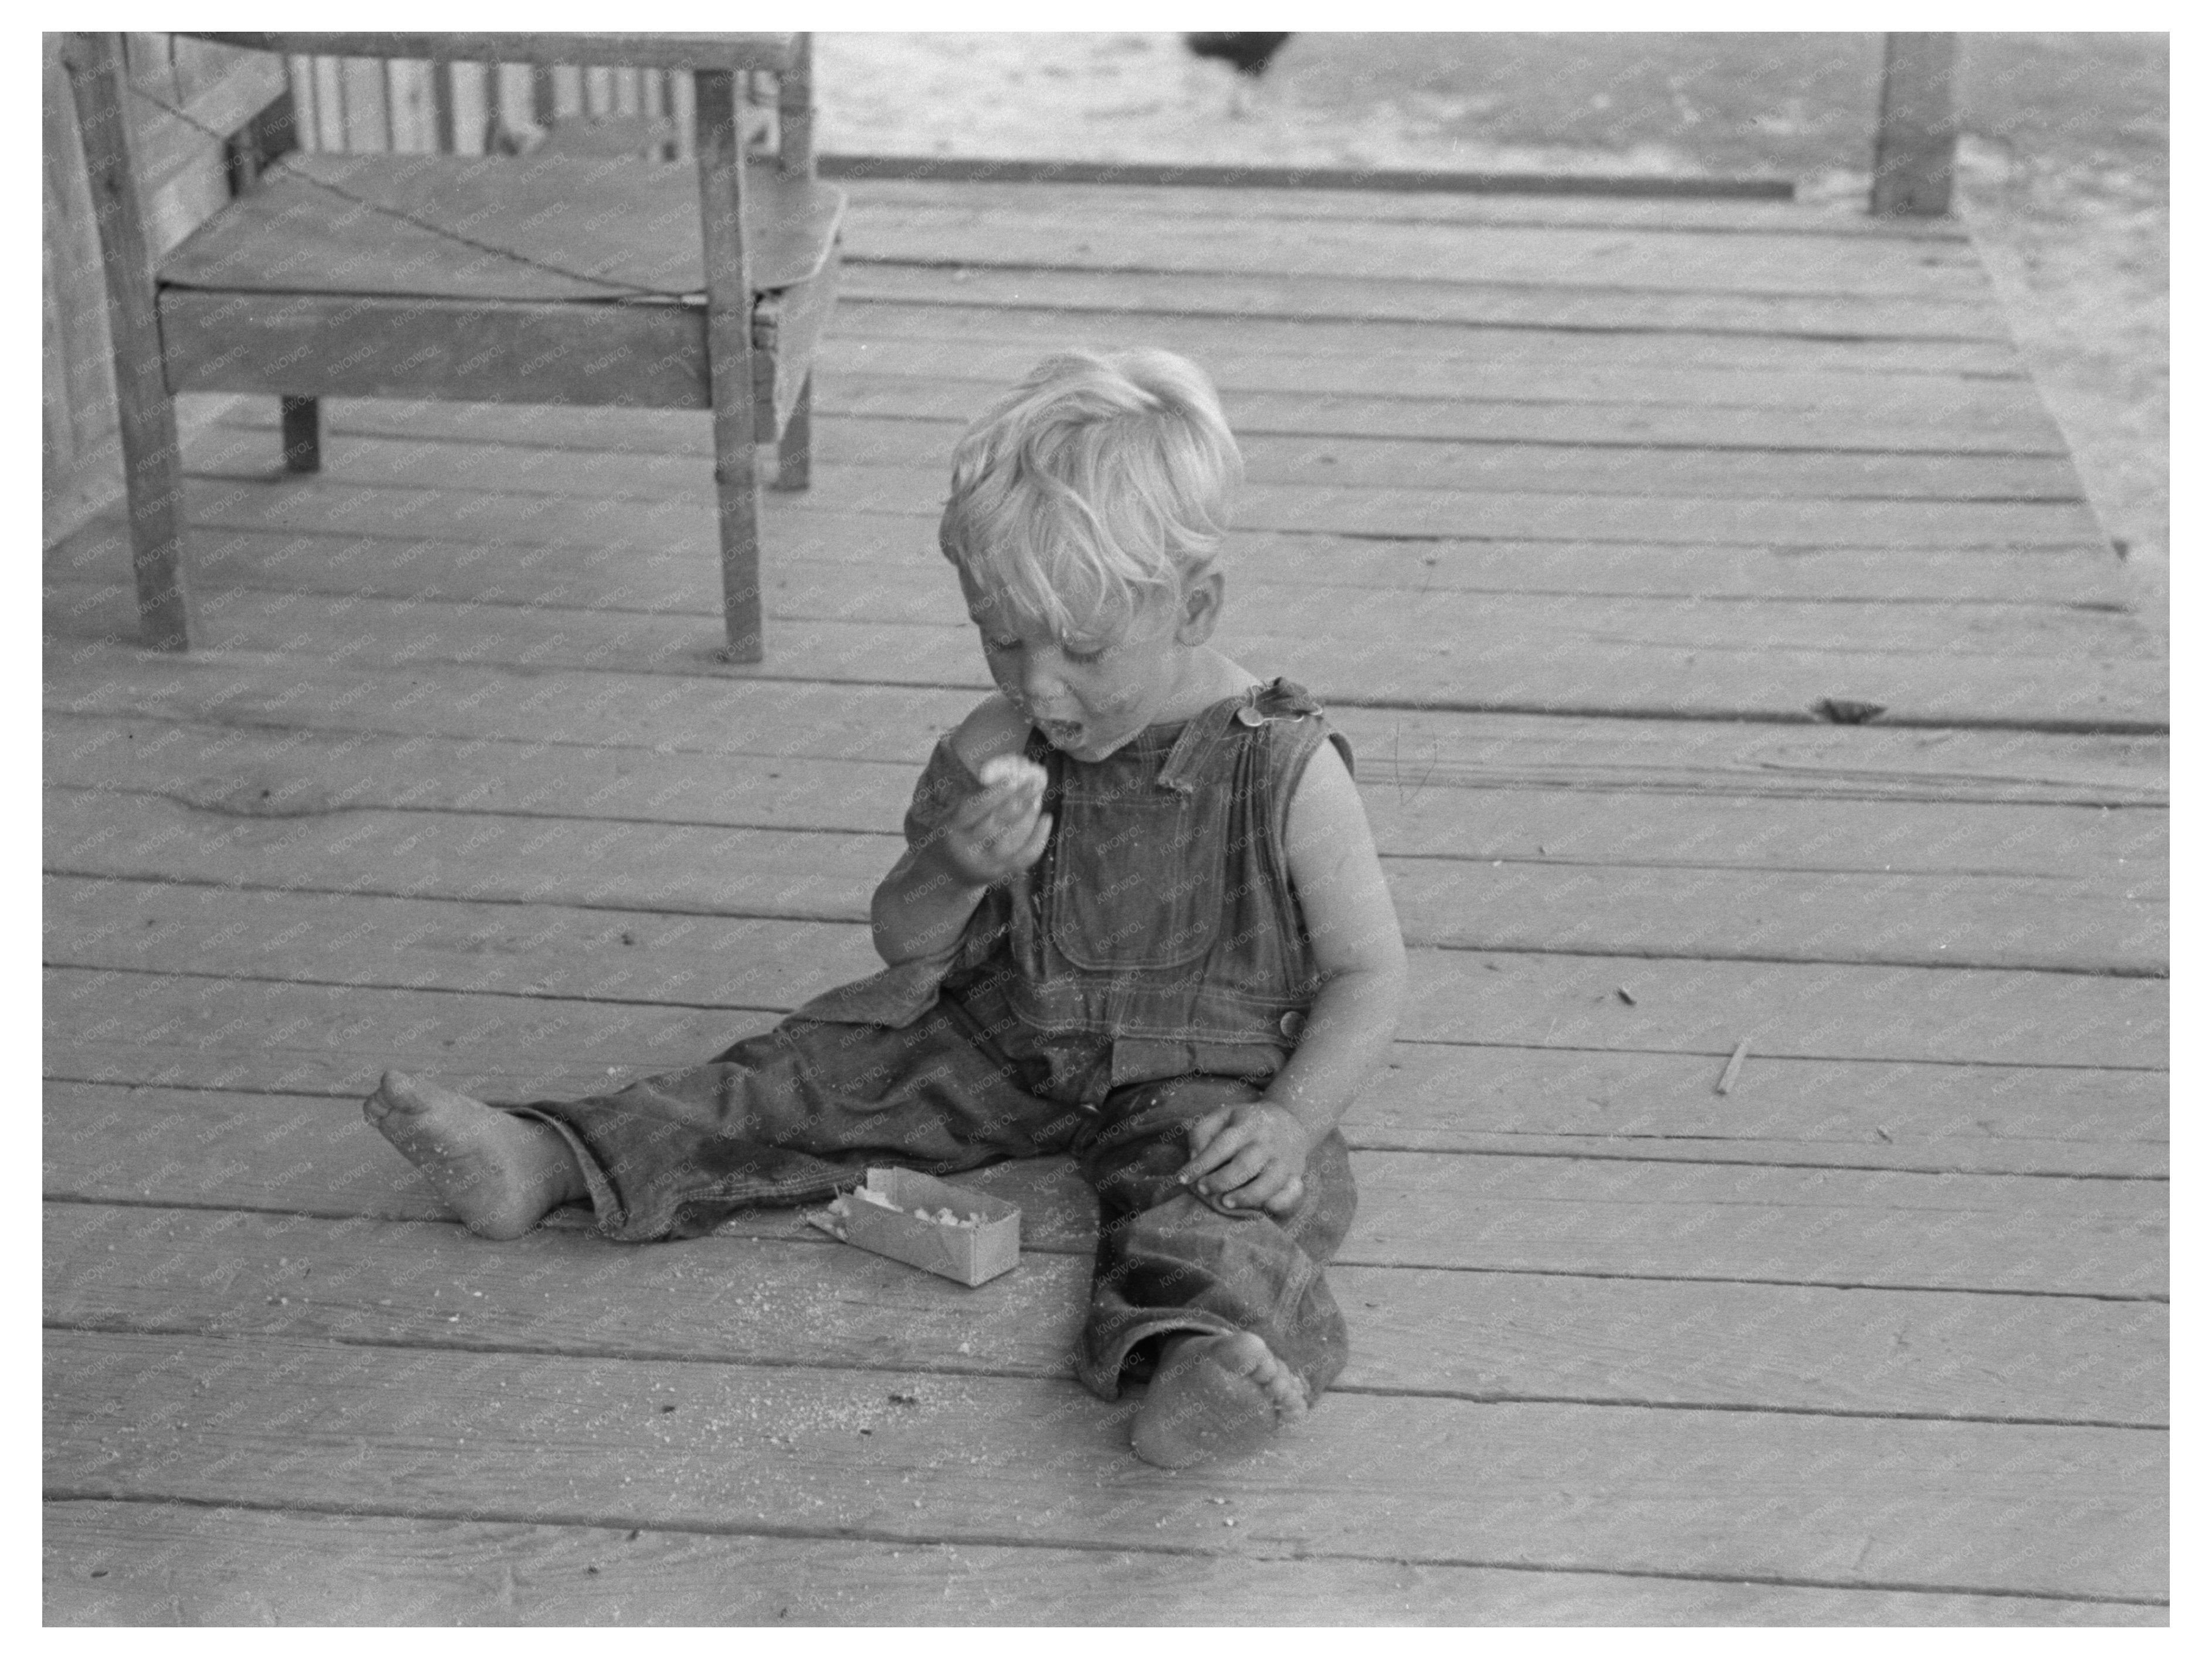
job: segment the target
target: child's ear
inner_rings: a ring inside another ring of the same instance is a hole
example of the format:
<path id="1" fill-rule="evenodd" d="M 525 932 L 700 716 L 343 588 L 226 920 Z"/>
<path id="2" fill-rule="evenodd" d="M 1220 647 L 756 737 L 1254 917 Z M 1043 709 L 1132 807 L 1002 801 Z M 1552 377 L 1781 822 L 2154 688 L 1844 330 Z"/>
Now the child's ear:
<path id="1" fill-rule="evenodd" d="M 1224 599 L 1224 584 L 1223 575 L 1218 569 L 1209 569 L 1204 574 L 1187 580 L 1182 588 L 1176 636 L 1178 642 L 1188 647 L 1205 644 L 1217 626 Z"/>

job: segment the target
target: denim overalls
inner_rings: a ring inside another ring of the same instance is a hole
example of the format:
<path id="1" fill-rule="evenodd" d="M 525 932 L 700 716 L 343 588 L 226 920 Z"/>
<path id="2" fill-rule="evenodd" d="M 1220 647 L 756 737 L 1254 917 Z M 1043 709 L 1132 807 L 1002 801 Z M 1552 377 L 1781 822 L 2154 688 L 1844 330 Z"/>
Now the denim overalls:
<path id="1" fill-rule="evenodd" d="M 703 1234 L 744 1206 L 818 1201 L 877 1162 L 948 1174 L 1009 1158 L 1072 1152 L 1101 1199 L 1102 1227 L 1077 1375 L 1104 1398 L 1149 1374 L 1160 1336 L 1176 1332 L 1256 1332 L 1318 1397 L 1346 1361 L 1346 1328 L 1321 1272 L 1351 1222 L 1355 1199 L 1344 1141 L 1332 1130 L 1310 1156 L 1302 1204 L 1282 1219 L 1199 1199 L 1174 1180 L 1188 1155 L 1188 1122 L 1224 1104 L 1257 1098 L 1291 1049 L 1320 981 L 1283 855 L 1288 799 L 1304 766 L 1326 738 L 1352 755 L 1301 688 L 1280 679 L 1219 702 L 1184 723 L 1149 727 L 1100 763 L 1071 762 L 1032 731 L 1026 753 L 1047 769 L 1050 840 L 1036 865 L 986 893 L 952 951 L 828 993 L 702 1066 L 642 1080 L 607 1097 L 507 1107 L 559 1129 L 582 1165 L 601 1231 L 625 1242 Z M 904 830 L 919 846 L 978 783 L 941 739 L 916 788 Z"/>

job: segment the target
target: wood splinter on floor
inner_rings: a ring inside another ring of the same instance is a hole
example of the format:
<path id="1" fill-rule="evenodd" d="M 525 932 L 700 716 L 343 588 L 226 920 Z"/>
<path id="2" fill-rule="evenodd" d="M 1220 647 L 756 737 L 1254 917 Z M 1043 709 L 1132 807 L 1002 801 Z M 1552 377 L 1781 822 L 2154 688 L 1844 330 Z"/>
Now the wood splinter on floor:
<path id="1" fill-rule="evenodd" d="M 1885 712 L 1887 706 L 1854 700 L 1824 697 L 1812 705 L 1812 711 L 1832 723 L 1854 725 L 1868 723 Z"/>
<path id="2" fill-rule="evenodd" d="M 1731 1091 L 1748 1053 L 1748 1040 L 1739 1041 L 1715 1086 L 1715 1092 L 1724 1097 Z"/>

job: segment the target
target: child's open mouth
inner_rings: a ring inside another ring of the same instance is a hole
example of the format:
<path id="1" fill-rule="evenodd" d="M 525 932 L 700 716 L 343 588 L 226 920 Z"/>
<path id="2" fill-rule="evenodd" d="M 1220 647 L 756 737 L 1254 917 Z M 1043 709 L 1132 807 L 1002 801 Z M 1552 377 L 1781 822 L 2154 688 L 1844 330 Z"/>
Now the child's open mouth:
<path id="1" fill-rule="evenodd" d="M 1065 747 L 1079 742 L 1083 729 L 1079 722 L 1042 720 L 1038 723 L 1049 740 L 1060 746 Z"/>

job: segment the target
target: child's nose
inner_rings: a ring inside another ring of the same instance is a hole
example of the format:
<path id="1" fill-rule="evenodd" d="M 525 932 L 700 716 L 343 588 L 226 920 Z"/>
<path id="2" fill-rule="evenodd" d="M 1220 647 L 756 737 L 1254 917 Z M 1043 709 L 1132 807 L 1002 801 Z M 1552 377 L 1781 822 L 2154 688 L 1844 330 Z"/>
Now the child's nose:
<path id="1" fill-rule="evenodd" d="M 1049 705 L 1064 690 L 1063 684 L 1052 669 L 1043 653 L 1030 651 L 1024 653 L 1019 675 L 1019 684 L 1024 705 L 1031 710 L 1039 710 Z"/>

